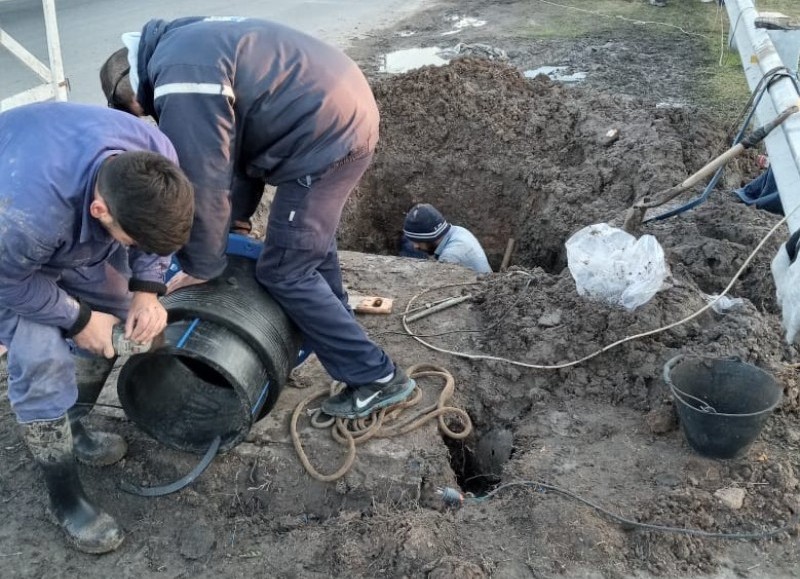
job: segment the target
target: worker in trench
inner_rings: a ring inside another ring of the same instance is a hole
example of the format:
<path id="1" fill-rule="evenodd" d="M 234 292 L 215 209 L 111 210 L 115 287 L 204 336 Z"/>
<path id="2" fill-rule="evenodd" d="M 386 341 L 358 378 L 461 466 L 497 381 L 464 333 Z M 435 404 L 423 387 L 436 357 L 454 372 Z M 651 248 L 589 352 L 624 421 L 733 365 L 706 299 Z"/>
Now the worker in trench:
<path id="1" fill-rule="evenodd" d="M 177 254 L 182 271 L 170 280 L 169 291 L 215 278 L 225 271 L 227 235 L 231 229 L 247 229 L 260 201 L 266 183 L 277 187 L 270 209 L 264 246 L 256 265 L 256 277 L 298 327 L 330 376 L 347 385 L 340 393 L 324 401 L 321 408 L 328 415 L 348 418 L 365 417 L 376 410 L 409 398 L 416 383 L 370 339 L 351 313 L 343 286 L 335 237 L 344 204 L 370 163 L 378 139 L 379 113 L 369 85 L 359 67 L 340 50 L 291 28 L 259 19 L 211 17 L 148 21 L 141 31 L 122 35 L 123 47 L 110 56 L 100 70 L 100 81 L 110 106 L 138 116 L 152 116 L 175 145 L 183 168 L 195 186 L 196 216 L 189 243 Z"/>
<path id="2" fill-rule="evenodd" d="M 421 203 L 414 206 L 406 215 L 403 228 L 403 239 L 411 245 L 412 251 L 420 252 L 424 256 L 432 257 L 440 262 L 458 264 L 473 270 L 478 273 L 491 273 L 492 271 L 485 253 L 478 239 L 466 228 L 450 224 L 432 204 Z M 406 256 L 417 257 L 406 248 Z"/>
<path id="3" fill-rule="evenodd" d="M 123 113 L 100 107 L 63 103 L 44 103 L 17 107 L 0 114 L 0 344 L 7 348 L 8 396 L 26 444 L 45 477 L 52 516 L 78 550 L 98 554 L 116 549 L 123 540 L 123 532 L 113 518 L 91 502 L 82 488 L 75 459 L 92 466 L 105 466 L 120 460 L 128 449 L 123 438 L 115 434 L 88 430 L 80 421 L 92 408 L 114 364 L 112 326 L 125 319 L 127 338 L 146 343 L 166 326 L 167 316 L 157 297 L 165 292 L 164 276 L 172 254 L 188 240 L 193 214 L 193 194 L 190 182 L 176 164 L 178 158 L 168 139 L 156 129 Z"/>

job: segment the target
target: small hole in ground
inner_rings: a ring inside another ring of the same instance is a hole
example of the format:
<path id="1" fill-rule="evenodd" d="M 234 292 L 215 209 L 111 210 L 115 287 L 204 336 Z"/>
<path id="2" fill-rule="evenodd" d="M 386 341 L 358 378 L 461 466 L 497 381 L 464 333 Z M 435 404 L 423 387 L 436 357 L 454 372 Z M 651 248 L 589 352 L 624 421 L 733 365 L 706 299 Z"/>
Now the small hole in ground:
<path id="1" fill-rule="evenodd" d="M 465 440 L 444 439 L 449 450 L 451 467 L 456 476 L 456 480 L 463 491 L 478 495 L 486 492 L 502 481 L 502 475 L 503 467 L 513 453 L 513 437 L 510 430 L 502 428 L 495 428 L 484 433 L 471 436 Z"/>

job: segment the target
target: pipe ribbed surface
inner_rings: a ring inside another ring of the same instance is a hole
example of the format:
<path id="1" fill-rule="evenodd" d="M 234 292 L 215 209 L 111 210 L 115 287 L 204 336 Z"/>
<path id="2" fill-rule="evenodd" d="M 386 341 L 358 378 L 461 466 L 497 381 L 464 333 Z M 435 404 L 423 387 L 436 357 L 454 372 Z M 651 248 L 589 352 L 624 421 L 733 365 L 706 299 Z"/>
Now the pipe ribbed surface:
<path id="1" fill-rule="evenodd" d="M 243 440 L 253 424 L 272 409 L 295 363 L 300 346 L 300 334 L 283 311 L 254 277 L 255 261 L 241 257 L 229 257 L 229 266 L 222 276 L 206 284 L 184 288 L 164 298 L 162 302 L 169 314 L 169 322 L 164 334 L 164 343 L 152 351 L 131 357 L 122 369 L 117 383 L 119 398 L 128 417 L 147 433 L 171 448 L 203 453 L 217 435 L 222 438 L 221 450 L 228 450 Z"/>

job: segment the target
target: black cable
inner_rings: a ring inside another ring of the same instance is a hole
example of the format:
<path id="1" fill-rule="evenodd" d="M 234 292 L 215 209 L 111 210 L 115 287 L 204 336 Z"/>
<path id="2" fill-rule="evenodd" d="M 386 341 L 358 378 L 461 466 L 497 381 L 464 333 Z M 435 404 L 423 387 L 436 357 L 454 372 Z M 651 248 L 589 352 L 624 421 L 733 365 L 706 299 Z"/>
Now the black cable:
<path id="1" fill-rule="evenodd" d="M 73 406 L 90 407 L 96 407 L 94 406 L 102 407 L 118 409 L 124 410 L 123 406 L 118 405 L 99 403 L 84 403 L 76 402 Z"/>
<path id="2" fill-rule="evenodd" d="M 183 488 L 192 482 L 201 475 L 210 464 L 217 454 L 221 443 L 221 438 L 218 434 L 214 439 L 199 463 L 187 474 L 174 482 L 164 485 L 147 487 L 135 484 L 125 480 L 121 480 L 119 484 L 120 489 L 127 493 L 147 497 L 153 497 L 162 496 L 173 493 Z"/>
<path id="3" fill-rule="evenodd" d="M 490 499 L 502 490 L 516 486 L 531 487 L 535 490 L 548 490 L 576 500 L 606 516 L 626 529 L 631 530 L 636 528 L 656 532 L 680 534 L 707 538 L 730 539 L 762 539 L 772 537 L 790 531 L 800 523 L 800 515 L 795 515 L 787 525 L 760 532 L 712 532 L 696 529 L 677 527 L 655 524 L 643 523 L 622 517 L 566 489 L 538 481 L 517 481 L 501 485 L 480 497 L 461 497 L 461 502 L 466 501 L 480 502 Z M 454 505 L 454 495 L 448 493 L 454 489 L 444 489 L 441 493 L 444 499 Z"/>
<path id="4" fill-rule="evenodd" d="M 162 496 L 173 493 L 187 486 L 202 474 L 210 464 L 218 452 L 221 442 L 221 437 L 217 435 L 200 461 L 188 474 L 173 482 L 165 485 L 149 487 L 139 485 L 123 480 L 119 483 L 120 489 L 127 493 L 141 496 L 150 497 Z M 75 406 L 90 407 L 97 406 L 125 410 L 122 406 L 110 404 L 96 403 L 76 403 Z"/>
<path id="5" fill-rule="evenodd" d="M 786 66 L 779 66 L 768 71 L 764 74 L 752 92 L 747 102 L 738 116 L 736 120 L 727 131 L 729 138 L 732 136 L 731 132 L 734 126 L 739 126 L 752 107 L 756 106 L 770 85 L 778 79 L 775 77 L 787 77 L 791 79 L 800 94 L 800 89 L 796 78 Z"/>

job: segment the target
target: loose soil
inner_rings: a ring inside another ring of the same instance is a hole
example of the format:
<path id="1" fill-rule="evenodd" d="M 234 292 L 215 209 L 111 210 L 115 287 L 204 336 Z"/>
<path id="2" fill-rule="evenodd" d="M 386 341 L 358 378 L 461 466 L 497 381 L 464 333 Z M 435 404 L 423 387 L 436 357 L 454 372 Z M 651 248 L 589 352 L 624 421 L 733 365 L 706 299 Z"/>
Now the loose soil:
<path id="1" fill-rule="evenodd" d="M 677 217 L 644 226 L 663 245 L 672 274 L 665 289 L 633 312 L 579 297 L 566 264 L 564 240 L 589 223 L 621 225 L 625 209 L 637 198 L 677 184 L 729 146 L 740 111 L 709 108 L 695 89 L 715 59 L 703 38 L 674 29 L 615 20 L 612 32 L 539 40 L 521 35 L 519 22 L 552 22 L 572 14 L 546 2 L 472 1 L 442 5 L 403 22 L 395 29 L 355 42 L 351 52 L 370 74 L 382 114 L 381 143 L 373 165 L 345 210 L 339 241 L 343 249 L 390 256 L 395 252 L 405 210 L 418 201 L 432 202 L 453 222 L 470 228 L 483 243 L 496 270 L 510 237 L 517 241 L 509 271 L 478 279 L 457 267 L 397 258 L 345 253 L 344 279 L 353 292 L 395 297 L 395 314 L 360 318 L 372 336 L 404 366 L 428 361 L 446 366 L 457 380 L 456 404 L 468 410 L 476 429 L 465 442 L 431 439 L 429 469 L 420 475 L 420 496 L 391 500 L 382 494 L 360 502 L 351 481 L 321 485 L 317 496 L 298 501 L 297 488 L 266 484 L 294 465 L 262 465 L 247 452 L 222 455 L 192 487 L 162 499 L 143 499 L 118 492 L 119 477 L 163 481 L 187 471 L 198 458 L 165 449 L 123 419 L 95 415 L 94 424 L 119 430 L 132 442 L 129 460 L 104 470 L 82 470 L 88 492 L 123 522 L 129 536 L 121 551 L 97 559 L 68 549 L 46 517 L 43 486 L 18 437 L 7 402 L 0 405 L 0 503 L 3 576 L 58 576 L 391 577 L 794 577 L 800 573 L 796 526 L 767 540 L 732 541 L 627 528 L 582 503 L 542 488 L 500 486 L 506 483 L 537 480 L 564 488 L 624 517 L 641 522 L 719 532 L 757 532 L 788 524 L 800 511 L 798 393 L 795 347 L 784 344 L 769 263 L 786 231 L 769 241 L 729 291 L 743 303 L 724 313 L 709 311 L 669 330 L 624 343 L 581 364 L 560 369 L 529 369 L 577 360 L 623 338 L 658 328 L 689 316 L 722 291 L 778 218 L 740 205 L 728 191 L 757 175 L 755 152 L 732 163 L 707 202 Z M 671 396 L 661 377 L 663 364 L 678 354 L 738 358 L 772 372 L 785 391 L 784 401 L 744 457 L 723 461 L 702 458 L 687 447 Z M 447 41 L 505 49 L 508 59 L 456 58 L 448 65 L 389 76 L 379 73 L 377 55 L 392 49 L 439 44 L 454 14 L 488 20 L 485 27 L 464 29 Z M 405 335 L 399 320 L 403 307 L 422 290 L 421 303 L 470 292 L 470 301 L 415 323 L 412 329 L 442 349 L 493 357 L 475 360 L 431 351 Z M 543 65 L 564 65 L 589 74 L 584 84 L 564 86 L 544 76 L 526 80 L 520 72 Z M 479 496 L 499 488 L 492 498 L 446 509 L 433 491 L 444 483 Z M 324 373 L 312 364 L 298 370 L 294 386 L 325 385 Z M 742 507 L 730 507 L 714 493 L 731 488 L 744 490 Z M 653 8 L 653 20 L 677 15 Z M 300 473 L 293 484 L 299 488 L 312 482 Z M 620 137 L 609 143 L 605 134 L 614 128 Z M 254 436 L 247 445 L 270 444 Z"/>

